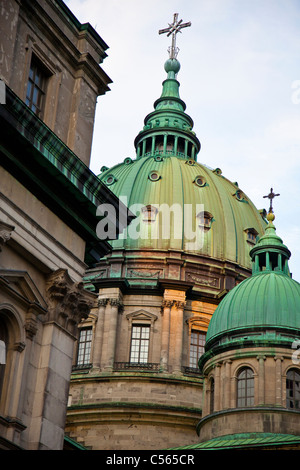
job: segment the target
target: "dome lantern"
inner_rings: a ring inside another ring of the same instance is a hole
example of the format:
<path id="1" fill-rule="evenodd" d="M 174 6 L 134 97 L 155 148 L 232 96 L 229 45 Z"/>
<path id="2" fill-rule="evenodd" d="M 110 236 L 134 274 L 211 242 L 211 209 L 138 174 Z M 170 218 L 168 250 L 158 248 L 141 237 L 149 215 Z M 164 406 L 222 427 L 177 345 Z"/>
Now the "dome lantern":
<path id="1" fill-rule="evenodd" d="M 201 144 L 192 129 L 194 124 L 190 116 L 185 113 L 186 106 L 179 94 L 179 83 L 176 78 L 180 68 L 180 64 L 177 59 L 178 49 L 176 46 L 176 34 L 183 28 L 191 25 L 191 23 L 182 23 L 182 20 L 178 21 L 178 14 L 175 14 L 173 23 L 167 28 L 159 31 L 160 34 L 167 33 L 168 36 L 172 34 L 172 45 L 169 49 L 169 59 L 165 62 L 164 66 L 167 76 L 162 85 L 163 87 L 160 98 L 155 101 L 154 106 L 154 111 L 147 115 L 144 121 L 144 129 L 139 133 L 134 142 L 136 150 L 137 158 L 158 156 L 165 157 L 174 156 L 188 160 L 192 159 L 195 161 L 200 150 Z"/>

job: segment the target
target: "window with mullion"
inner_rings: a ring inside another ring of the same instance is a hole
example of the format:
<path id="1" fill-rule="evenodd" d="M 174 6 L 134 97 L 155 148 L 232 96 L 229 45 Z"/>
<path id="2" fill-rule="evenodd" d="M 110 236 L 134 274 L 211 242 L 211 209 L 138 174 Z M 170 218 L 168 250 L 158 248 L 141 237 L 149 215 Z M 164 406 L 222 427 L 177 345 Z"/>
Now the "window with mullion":
<path id="1" fill-rule="evenodd" d="M 26 99 L 26 103 L 28 107 L 40 117 L 43 109 L 44 104 L 44 100 L 46 88 L 47 75 L 41 63 L 37 59 L 33 57 L 31 62 L 28 80 L 27 86 Z"/>
<path id="2" fill-rule="evenodd" d="M 300 409 L 300 375 L 299 371 L 295 369 L 292 369 L 288 371 L 286 379 L 286 404 L 287 408 L 292 409 Z"/>
<path id="3" fill-rule="evenodd" d="M 77 360 L 77 365 L 87 365 L 90 363 L 91 355 L 92 333 L 92 328 L 83 328 L 85 329 L 81 329 L 79 337 L 78 351 Z"/>
<path id="4" fill-rule="evenodd" d="M 237 407 L 241 407 L 252 406 L 254 403 L 254 380 L 253 371 L 249 368 L 245 368 L 238 374 L 237 381 Z"/>
<path id="5" fill-rule="evenodd" d="M 150 325 L 133 325 L 132 330 L 131 340 L 130 359 L 130 363 L 147 363 L 148 361 L 149 348 L 150 334 Z"/>
<path id="6" fill-rule="evenodd" d="M 190 356 L 189 367 L 198 368 L 198 361 L 200 357 L 204 352 L 204 348 L 206 335 L 203 331 L 193 330 L 191 331 L 190 346 Z"/>

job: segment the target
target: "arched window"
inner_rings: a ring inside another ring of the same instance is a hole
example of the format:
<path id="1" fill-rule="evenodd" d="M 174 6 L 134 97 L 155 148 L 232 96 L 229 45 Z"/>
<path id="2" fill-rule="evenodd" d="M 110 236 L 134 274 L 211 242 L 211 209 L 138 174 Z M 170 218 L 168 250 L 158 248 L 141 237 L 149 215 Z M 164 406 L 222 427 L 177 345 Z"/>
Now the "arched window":
<path id="1" fill-rule="evenodd" d="M 254 402 L 254 377 L 252 369 L 246 367 L 239 371 L 237 378 L 237 407 L 253 406 Z"/>
<path id="2" fill-rule="evenodd" d="M 1 399 L 1 395 L 3 384 L 5 371 L 6 361 L 6 356 L 8 340 L 8 333 L 6 325 L 4 321 L 0 318 L 0 401 Z"/>
<path id="3" fill-rule="evenodd" d="M 296 369 L 292 369 L 288 371 L 286 379 L 286 407 L 290 409 L 300 409 L 300 374 L 298 370 Z"/>

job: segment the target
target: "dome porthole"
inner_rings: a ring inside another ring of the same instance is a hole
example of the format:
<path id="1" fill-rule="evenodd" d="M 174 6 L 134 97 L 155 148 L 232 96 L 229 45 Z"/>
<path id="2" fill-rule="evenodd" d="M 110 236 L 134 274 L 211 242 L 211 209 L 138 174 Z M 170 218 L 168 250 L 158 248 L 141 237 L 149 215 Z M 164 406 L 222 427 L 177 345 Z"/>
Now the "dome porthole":
<path id="1" fill-rule="evenodd" d="M 194 182 L 197 186 L 202 187 L 204 187 L 206 185 L 206 181 L 204 177 L 200 175 L 199 175 L 195 177 Z"/>
<path id="2" fill-rule="evenodd" d="M 117 180 L 115 177 L 116 176 L 110 175 L 108 175 L 105 179 L 105 184 L 109 186 L 110 185 L 114 184 Z"/>
<path id="3" fill-rule="evenodd" d="M 157 171 L 151 171 L 148 176 L 149 180 L 154 182 L 158 181 L 161 177 Z"/>
<path id="4" fill-rule="evenodd" d="M 156 162 L 162 162 L 163 161 L 163 157 L 159 156 L 155 156 L 154 159 Z"/>
<path id="5" fill-rule="evenodd" d="M 124 163 L 127 165 L 132 163 L 134 161 L 129 157 L 128 157 L 124 159 Z"/>
<path id="6" fill-rule="evenodd" d="M 242 202 L 246 202 L 244 195 L 244 194 L 239 188 L 233 195 L 237 200 Z"/>

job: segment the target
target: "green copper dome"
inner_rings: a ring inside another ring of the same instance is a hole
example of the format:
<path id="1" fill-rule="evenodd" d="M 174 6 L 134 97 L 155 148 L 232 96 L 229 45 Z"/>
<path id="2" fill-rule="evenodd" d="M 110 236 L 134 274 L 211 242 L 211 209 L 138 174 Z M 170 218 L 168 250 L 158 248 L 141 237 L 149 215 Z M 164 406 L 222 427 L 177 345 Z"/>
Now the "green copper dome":
<path id="1" fill-rule="evenodd" d="M 128 249 L 140 248 L 171 249 L 198 252 L 214 258 L 236 262 L 242 266 L 251 267 L 249 252 L 253 236 L 263 233 L 265 224 L 260 214 L 249 199 L 237 186 L 222 175 L 220 169 L 213 170 L 194 161 L 168 155 L 158 157 L 153 156 L 132 161 L 130 159 L 103 172 L 100 179 L 108 184 L 110 189 L 140 218 L 128 227 L 127 235 L 111 243 L 114 248 L 121 247 Z M 147 220 L 147 210 L 151 211 L 152 221 Z M 166 231 L 164 237 L 163 227 Z"/>
<path id="2" fill-rule="evenodd" d="M 260 238 L 250 253 L 253 264 L 253 273 L 251 277 L 243 281 L 229 292 L 216 309 L 209 324 L 206 340 L 206 351 L 218 346 L 229 347 L 230 343 L 253 341 L 260 342 L 269 341 L 281 343 L 285 338 L 290 340 L 300 335 L 300 284 L 291 278 L 288 267 L 288 260 L 290 256 L 290 252 L 277 235 L 273 224 L 274 214 L 269 212 L 268 217 L 269 222 L 265 235 Z"/>
<path id="3" fill-rule="evenodd" d="M 179 83 L 176 78 L 180 65 L 177 59 L 171 58 L 164 63 L 168 78 L 163 82 L 161 97 L 154 103 L 154 111 L 146 116 L 144 127 L 135 139 L 136 159 L 127 158 L 121 163 L 109 169 L 105 167 L 99 177 L 137 216 L 137 220 L 131 223 L 126 234 L 111 243 L 113 248 L 131 250 L 149 249 L 156 250 L 178 250 L 200 254 L 208 257 L 231 261 L 247 269 L 251 268 L 249 253 L 256 236 L 264 234 L 265 221 L 248 197 L 240 190 L 237 183 L 233 183 L 223 176 L 220 168 L 212 169 L 197 162 L 197 155 L 200 149 L 200 143 L 193 130 L 193 121 L 185 112 L 186 107 L 179 95 Z"/>

